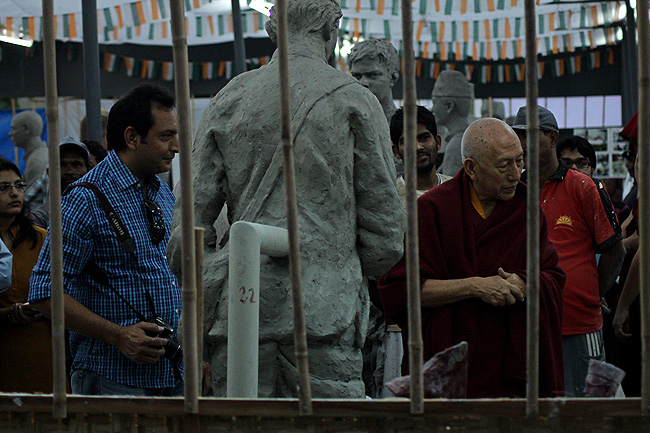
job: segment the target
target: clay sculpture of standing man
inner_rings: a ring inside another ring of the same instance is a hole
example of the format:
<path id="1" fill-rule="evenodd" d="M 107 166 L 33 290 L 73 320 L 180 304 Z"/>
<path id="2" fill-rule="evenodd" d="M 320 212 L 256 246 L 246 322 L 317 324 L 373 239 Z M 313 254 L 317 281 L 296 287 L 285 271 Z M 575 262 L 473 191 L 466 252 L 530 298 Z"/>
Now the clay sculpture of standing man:
<path id="1" fill-rule="evenodd" d="M 394 102 L 392 89 L 399 77 L 399 58 L 397 50 L 390 42 L 379 39 L 369 39 L 361 42 L 353 46 L 348 59 L 351 75 L 376 96 L 380 103 L 389 125 L 392 117 L 397 109 Z M 393 160 L 397 176 L 404 176 L 403 161 L 395 156 Z"/>
<path id="2" fill-rule="evenodd" d="M 289 0 L 287 4 L 291 111 L 297 192 L 310 377 L 313 396 L 361 398 L 364 394 L 361 351 L 367 327 L 369 301 L 363 275 L 382 275 L 401 257 L 404 228 L 403 213 L 396 189 L 387 123 L 376 97 L 353 78 L 330 67 L 326 61 L 336 45 L 341 8 L 336 0 Z M 196 225 L 205 228 L 205 355 L 211 363 L 214 395 L 224 396 L 226 388 L 228 306 L 227 299 L 228 244 L 219 250 L 213 225 L 223 206 L 227 202 L 230 224 L 241 220 L 286 228 L 286 198 L 282 180 L 282 151 L 280 147 L 280 96 L 278 82 L 278 56 L 277 51 L 268 65 L 235 78 L 213 98 L 200 123 L 193 150 Z M 294 353 L 292 307 L 288 259 L 261 256 L 259 394 L 263 397 L 297 396 L 297 372 Z M 181 266 L 181 241 L 180 210 L 176 207 L 168 253 L 172 267 L 179 274 Z M 266 30 L 276 42 L 278 18 L 273 10 Z"/>
<path id="3" fill-rule="evenodd" d="M 48 153 L 47 146 L 40 138 L 43 131 L 43 121 L 39 114 L 34 111 L 26 110 L 15 115 L 12 120 L 9 133 L 11 139 L 15 146 L 24 149 L 25 168 L 23 176 L 23 180 L 28 184 L 28 189 L 33 182 L 41 177 L 48 167 Z"/>
<path id="4" fill-rule="evenodd" d="M 468 114 L 469 116 L 472 100 L 472 90 L 469 82 L 463 73 L 449 70 L 441 72 L 435 83 L 432 95 L 432 109 L 438 125 L 445 127 L 448 132 L 443 144 L 444 158 L 442 164 L 439 168 L 439 172 L 445 175 L 454 176 L 463 166 L 463 161 L 461 155 L 461 142 L 463 134 L 469 123 Z"/>
<path id="5" fill-rule="evenodd" d="M 349 58 L 350 73 L 356 79 L 365 87 L 369 89 L 378 99 L 389 122 L 396 110 L 393 98 L 392 88 L 399 78 L 399 59 L 397 51 L 393 45 L 388 41 L 377 39 L 372 39 L 363 41 L 353 46 L 350 53 Z"/>

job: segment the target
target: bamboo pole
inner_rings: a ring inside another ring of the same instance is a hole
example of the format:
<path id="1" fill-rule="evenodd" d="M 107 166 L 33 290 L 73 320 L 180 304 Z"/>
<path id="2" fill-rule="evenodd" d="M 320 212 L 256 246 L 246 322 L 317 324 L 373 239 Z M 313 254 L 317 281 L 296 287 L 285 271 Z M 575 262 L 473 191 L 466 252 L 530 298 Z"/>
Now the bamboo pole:
<path id="1" fill-rule="evenodd" d="M 528 209 L 527 218 L 527 316 L 527 378 L 526 401 L 526 415 L 533 418 L 539 414 L 539 272 L 539 229 L 540 213 L 539 196 L 540 192 L 539 183 L 539 170 L 538 166 L 539 152 L 538 142 L 539 138 L 538 97 L 537 57 L 535 11 L 535 0 L 525 0 L 526 70 L 527 142 L 527 155 L 526 166 L 528 183 L 527 205 Z"/>
<path id="2" fill-rule="evenodd" d="M 185 394 L 185 411 L 189 413 L 198 413 L 199 380 L 199 374 L 197 358 L 197 332 L 196 279 L 194 229 L 194 196 L 192 180 L 192 154 L 191 144 L 192 138 L 190 104 L 188 59 L 184 7 L 183 0 L 170 0 L 173 49 L 173 56 L 175 68 L 175 79 L 176 101 L 178 115 L 181 181 L 182 241 L 182 290 L 183 304 L 182 308 L 184 364 L 185 372 L 184 390 Z"/>
<path id="3" fill-rule="evenodd" d="M 291 126 L 288 47 L 288 35 L 287 4 L 286 0 L 276 0 L 275 11 L 278 15 L 278 26 L 279 84 L 281 99 L 280 111 L 281 115 L 281 143 L 283 151 L 283 176 L 287 199 L 287 226 L 289 238 L 289 265 L 291 278 L 294 320 L 294 342 L 299 384 L 299 408 L 300 414 L 309 415 L 313 413 L 309 375 L 308 355 L 302 283 L 301 278 L 302 273 L 298 225 L 298 218 L 293 147 L 293 140 Z"/>
<path id="4" fill-rule="evenodd" d="M 638 47 L 638 70 L 639 102 L 638 125 L 638 162 L 636 174 L 639 185 L 639 206 L 640 220 L 639 227 L 640 245 L 639 249 L 640 259 L 640 300 L 642 320 L 642 394 L 641 399 L 642 411 L 646 413 L 650 410 L 650 369 L 647 364 L 650 360 L 650 293 L 648 287 L 650 280 L 650 262 L 649 258 L 650 238 L 650 221 L 648 217 L 650 213 L 650 170 L 648 170 L 648 164 L 650 160 L 650 138 L 650 52 L 650 30 L 648 0 L 642 0 L 637 3 Z"/>
<path id="5" fill-rule="evenodd" d="M 245 43 L 243 35 L 242 20 L 240 5 L 240 0 L 231 0 L 231 6 L 233 29 L 233 33 L 234 63 L 233 61 L 234 70 L 233 77 L 239 74 L 246 72 L 246 54 Z"/>
<path id="6" fill-rule="evenodd" d="M 53 349 L 53 417 L 58 418 L 65 418 L 67 414 L 66 389 L 65 339 L 63 278 L 62 261 L 62 243 L 61 190 L 59 182 L 50 182 L 49 189 L 49 204 L 50 222 L 49 231 L 50 239 L 51 273 L 52 341 Z M 43 20 L 44 67 L 46 102 L 46 109 L 50 179 L 60 179 L 60 163 L 58 143 L 58 106 L 56 58 L 53 5 L 53 0 L 42 0 Z"/>
<path id="7" fill-rule="evenodd" d="M 418 233 L 416 182 L 416 143 L 417 115 L 414 54 L 413 47 L 413 33 L 412 4 L 411 0 L 402 0 L 403 66 L 404 100 L 404 122 L 405 156 L 404 166 L 406 186 L 406 199 L 407 221 L 406 249 L 408 309 L 409 345 L 409 366 L 411 381 L 410 397 L 411 401 L 411 414 L 424 414 L 424 389 L 422 368 L 423 364 L 423 344 L 421 324 L 421 302 L 419 270 Z"/>
<path id="8" fill-rule="evenodd" d="M 86 127 L 87 139 L 96 141 L 102 144 L 101 95 L 100 64 L 99 57 L 97 23 L 97 0 L 83 0 L 82 5 L 83 51 L 84 71 L 84 79 L 86 110 Z"/>
<path id="9" fill-rule="evenodd" d="M 19 166 L 19 154 L 18 147 L 14 145 L 14 154 L 15 162 L 16 166 Z M 12 120 L 16 113 L 16 102 L 15 98 L 11 98 Z"/>
<path id="10" fill-rule="evenodd" d="M 203 313 L 204 295 L 203 272 L 204 235 L 204 229 L 196 227 L 194 229 L 195 254 L 196 260 L 195 266 L 196 284 L 196 299 L 197 329 L 197 352 L 198 372 L 202 374 L 203 352 Z M 198 384 L 202 387 L 202 381 Z"/>

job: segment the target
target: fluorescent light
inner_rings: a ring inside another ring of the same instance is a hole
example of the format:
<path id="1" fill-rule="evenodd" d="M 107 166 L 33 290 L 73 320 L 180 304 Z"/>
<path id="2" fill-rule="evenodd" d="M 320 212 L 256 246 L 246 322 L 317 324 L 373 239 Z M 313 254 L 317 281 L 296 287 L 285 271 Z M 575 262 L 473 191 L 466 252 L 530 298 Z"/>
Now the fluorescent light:
<path id="1" fill-rule="evenodd" d="M 249 4 L 249 7 L 267 16 L 270 16 L 270 10 L 273 5 L 273 4 L 264 0 L 251 0 Z"/>
<path id="2" fill-rule="evenodd" d="M 2 35 L 0 35 L 0 41 L 18 45 L 26 47 L 31 47 L 33 44 L 33 40 L 27 40 L 10 37 Z"/>

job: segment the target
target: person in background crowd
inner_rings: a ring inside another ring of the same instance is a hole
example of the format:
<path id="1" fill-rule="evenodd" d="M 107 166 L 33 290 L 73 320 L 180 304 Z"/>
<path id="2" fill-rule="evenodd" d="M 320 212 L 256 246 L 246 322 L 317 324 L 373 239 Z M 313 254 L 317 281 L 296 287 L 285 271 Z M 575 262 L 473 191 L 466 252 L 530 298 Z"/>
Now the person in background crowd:
<path id="1" fill-rule="evenodd" d="M 0 392 L 51 393 L 53 380 L 51 326 L 51 322 L 27 304 L 30 278 L 46 235 L 46 231 L 33 225 L 25 214 L 24 193 L 26 186 L 16 165 L 4 158 L 0 158 L 0 237 L 13 256 L 12 280 L 9 289 L 0 294 L 0 373 Z"/>
<path id="2" fill-rule="evenodd" d="M 108 122 L 109 112 L 104 109 L 101 109 L 101 114 L 102 136 L 102 141 L 101 145 L 107 150 L 111 149 L 108 144 L 107 137 L 107 126 Z M 85 115 L 80 122 L 80 132 L 79 137 L 82 142 L 88 139 L 87 124 L 87 119 Z"/>
<path id="3" fill-rule="evenodd" d="M 637 155 L 634 150 L 627 150 L 622 153 L 622 155 L 625 159 L 625 164 L 628 172 L 624 180 L 623 184 L 622 199 L 623 203 L 631 209 L 635 205 L 638 193 L 638 184 L 636 180 L 635 169 L 635 164 Z"/>
<path id="4" fill-rule="evenodd" d="M 435 116 L 423 106 L 417 106 L 417 118 L 416 141 L 417 145 L 416 162 L 417 184 L 416 190 L 418 198 L 432 188 L 452 178 L 436 172 L 437 155 L 441 145 L 441 138 L 438 132 Z M 391 119 L 390 128 L 393 154 L 400 159 L 404 160 L 404 114 L 403 109 L 399 109 Z M 398 192 L 405 209 L 406 187 L 404 176 L 399 176 L 397 182 Z"/>
<path id="5" fill-rule="evenodd" d="M 104 147 L 96 141 L 92 140 L 80 140 L 88 149 L 89 153 L 89 169 L 91 169 L 104 159 L 108 154 L 108 153 Z"/>
<path id="6" fill-rule="evenodd" d="M 113 210 L 99 202 L 100 194 L 84 187 L 72 188 L 62 201 L 64 296 L 66 327 L 71 331 L 70 346 L 73 357 L 71 380 L 73 393 L 89 395 L 118 395 L 161 396 L 182 395 L 183 386 L 179 347 L 172 342 L 181 312 L 181 294 L 176 279 L 170 269 L 165 254 L 174 201 L 170 188 L 155 175 L 168 170 L 178 150 L 177 121 L 174 97 L 161 87 L 145 83 L 132 88 L 114 104 L 109 115 L 107 139 L 113 149 L 107 158 L 82 178 L 83 182 L 95 185 Z M 51 304 L 50 249 L 48 236 L 32 276 L 29 300 L 33 307 L 46 316 L 50 315 Z M 111 212 L 122 220 L 121 224 L 115 223 Z M 167 327 L 166 338 L 158 337 Z"/>
<path id="7" fill-rule="evenodd" d="M 0 293 L 7 289 L 11 285 L 12 277 L 12 267 L 13 257 L 11 253 L 2 240 L 0 238 Z"/>
<path id="8" fill-rule="evenodd" d="M 596 184 L 591 178 L 576 170 L 572 170 L 559 159 L 556 149 L 558 143 L 559 129 L 554 114 L 544 107 L 538 107 L 539 125 L 539 159 L 540 203 L 547 219 L 549 236 L 559 254 L 559 265 L 567 276 L 563 295 L 564 305 L 562 325 L 562 342 L 564 357 L 565 392 L 568 397 L 584 397 L 584 386 L 590 359 L 605 361 L 601 299 L 613 285 L 619 273 L 625 252 L 622 242 L 621 229 L 613 209 L 606 209 Z M 519 109 L 513 126 L 523 147 L 526 148 L 526 106 Z M 596 262 L 596 254 L 600 254 L 600 260 Z"/>
<path id="9" fill-rule="evenodd" d="M 82 143 L 70 136 L 66 136 L 59 144 L 60 162 L 60 170 L 61 192 L 65 192 L 66 188 L 86 174 L 89 170 L 89 153 L 87 147 Z M 49 195 L 47 201 L 41 206 L 32 210 L 29 214 L 29 217 L 34 224 L 38 226 L 47 229 L 49 222 Z M 48 179 L 49 177 L 49 169 L 48 171 Z"/>

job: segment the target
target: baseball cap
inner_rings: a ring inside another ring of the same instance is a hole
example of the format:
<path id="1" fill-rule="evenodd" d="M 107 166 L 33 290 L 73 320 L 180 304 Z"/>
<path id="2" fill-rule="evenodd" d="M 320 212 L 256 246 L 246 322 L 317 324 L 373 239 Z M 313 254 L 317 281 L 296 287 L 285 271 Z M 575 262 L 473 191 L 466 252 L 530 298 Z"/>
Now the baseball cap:
<path id="1" fill-rule="evenodd" d="M 545 131 L 553 131 L 551 130 L 560 131 L 557 123 L 554 114 L 544 107 L 538 106 L 539 128 Z M 526 129 L 526 106 L 524 106 L 519 108 L 512 127 L 514 129 Z"/>
<path id="2" fill-rule="evenodd" d="M 78 140 L 71 136 L 66 136 L 59 144 L 60 148 L 60 152 L 64 150 L 68 150 L 74 152 L 82 157 L 86 162 L 89 166 L 89 151 L 86 145 Z"/>

